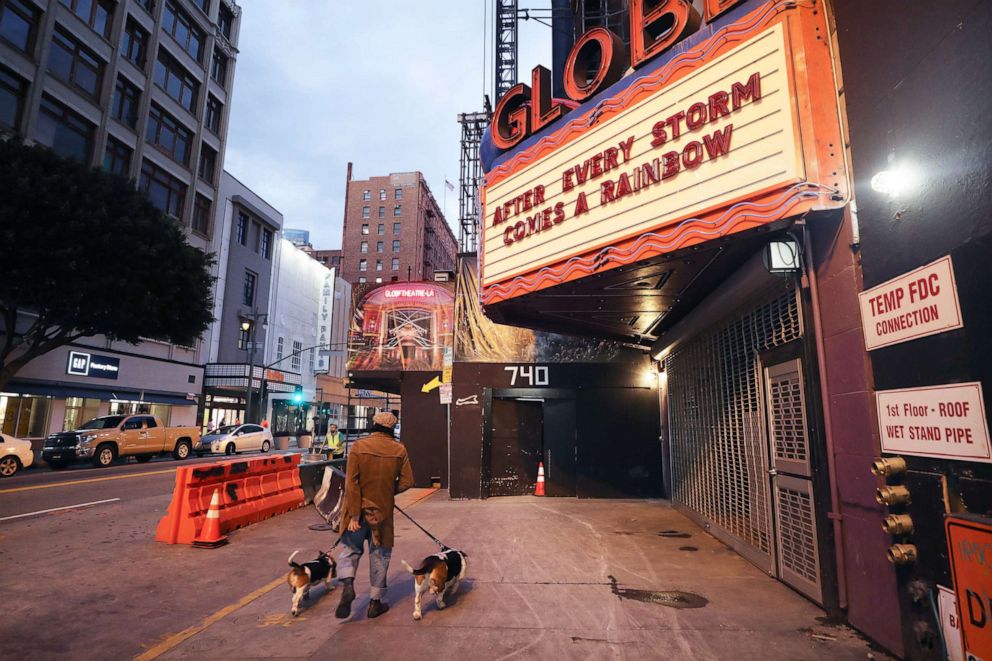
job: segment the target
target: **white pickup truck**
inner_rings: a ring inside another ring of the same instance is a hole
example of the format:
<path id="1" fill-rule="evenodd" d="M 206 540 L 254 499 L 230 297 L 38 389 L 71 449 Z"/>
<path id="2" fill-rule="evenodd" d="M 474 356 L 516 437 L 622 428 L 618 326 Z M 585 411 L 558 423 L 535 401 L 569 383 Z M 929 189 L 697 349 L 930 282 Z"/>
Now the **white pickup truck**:
<path id="1" fill-rule="evenodd" d="M 58 470 L 75 461 L 91 461 L 97 467 L 110 466 L 117 458 L 132 456 L 143 463 L 158 455 L 169 453 L 178 461 L 188 458 L 194 446 L 199 443 L 200 433 L 198 427 L 165 427 L 157 416 L 145 414 L 130 415 L 110 415 L 92 419 L 75 431 L 55 433 L 46 438 L 41 457 L 54 469 Z"/>

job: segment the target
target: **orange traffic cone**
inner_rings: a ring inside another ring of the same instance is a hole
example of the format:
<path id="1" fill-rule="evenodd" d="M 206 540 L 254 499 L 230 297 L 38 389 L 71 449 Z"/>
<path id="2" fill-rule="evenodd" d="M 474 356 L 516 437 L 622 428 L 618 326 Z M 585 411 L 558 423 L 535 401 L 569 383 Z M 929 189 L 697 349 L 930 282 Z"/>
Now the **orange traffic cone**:
<path id="1" fill-rule="evenodd" d="M 536 487 L 534 496 L 545 496 L 545 477 L 543 465 L 543 462 L 539 462 L 538 474 Z"/>
<path id="2" fill-rule="evenodd" d="M 192 542 L 193 546 L 203 548 L 215 548 L 228 543 L 227 537 L 221 534 L 220 525 L 220 490 L 215 488 L 212 497 L 203 527 L 199 535 Z"/>

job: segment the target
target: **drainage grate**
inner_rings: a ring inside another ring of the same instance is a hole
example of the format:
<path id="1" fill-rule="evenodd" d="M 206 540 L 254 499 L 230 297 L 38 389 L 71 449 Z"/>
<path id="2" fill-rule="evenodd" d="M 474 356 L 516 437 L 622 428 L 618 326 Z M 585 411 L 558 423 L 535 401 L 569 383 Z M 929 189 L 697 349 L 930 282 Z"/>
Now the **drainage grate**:
<path id="1" fill-rule="evenodd" d="M 773 566 L 767 452 L 762 431 L 762 403 L 757 353 L 799 338 L 803 335 L 796 291 L 790 289 L 756 306 L 710 333 L 692 340 L 669 356 L 666 362 L 669 390 L 673 487 L 673 501 L 697 513 L 704 519 L 743 543 L 745 555 L 769 569 Z"/>

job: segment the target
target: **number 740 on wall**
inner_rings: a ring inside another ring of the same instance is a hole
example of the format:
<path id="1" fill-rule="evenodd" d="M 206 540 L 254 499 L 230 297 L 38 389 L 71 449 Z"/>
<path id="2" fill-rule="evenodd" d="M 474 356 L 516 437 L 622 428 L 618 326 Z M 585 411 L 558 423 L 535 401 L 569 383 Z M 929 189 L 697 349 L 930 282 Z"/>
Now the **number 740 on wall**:
<path id="1" fill-rule="evenodd" d="M 519 377 L 522 385 L 537 386 L 545 386 L 549 385 L 549 368 L 545 366 L 522 365 L 518 366 L 508 366 L 503 369 L 511 373 L 510 385 L 515 386 Z"/>

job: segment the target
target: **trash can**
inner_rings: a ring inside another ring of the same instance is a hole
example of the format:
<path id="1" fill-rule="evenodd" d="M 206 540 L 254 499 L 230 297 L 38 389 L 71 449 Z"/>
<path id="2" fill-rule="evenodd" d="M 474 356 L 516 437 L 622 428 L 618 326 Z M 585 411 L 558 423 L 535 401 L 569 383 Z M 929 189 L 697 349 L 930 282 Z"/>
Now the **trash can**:
<path id="1" fill-rule="evenodd" d="M 302 433 L 298 435 L 298 447 L 302 449 L 307 449 L 311 447 L 312 443 L 312 435 L 309 433 Z"/>

